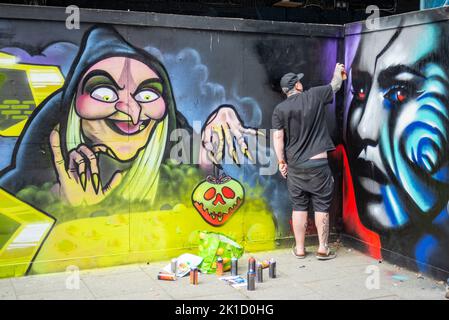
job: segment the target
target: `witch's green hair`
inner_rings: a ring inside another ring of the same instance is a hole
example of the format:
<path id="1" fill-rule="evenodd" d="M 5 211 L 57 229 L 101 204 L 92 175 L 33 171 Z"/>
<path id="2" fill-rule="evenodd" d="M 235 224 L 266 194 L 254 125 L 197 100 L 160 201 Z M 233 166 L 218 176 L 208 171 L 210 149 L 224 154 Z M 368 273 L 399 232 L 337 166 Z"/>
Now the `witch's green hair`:
<path id="1" fill-rule="evenodd" d="M 159 177 L 159 170 L 164 154 L 168 132 L 169 112 L 163 120 L 158 122 L 153 130 L 152 134 L 144 149 L 139 151 L 137 156 L 128 170 L 123 173 L 123 177 L 119 186 L 108 197 L 113 196 L 117 196 L 130 201 L 144 201 L 153 202 L 157 192 Z M 69 111 L 66 132 L 66 146 L 69 151 L 74 149 L 84 142 L 81 130 L 81 119 L 77 114 L 75 110 L 74 102 L 72 101 Z"/>

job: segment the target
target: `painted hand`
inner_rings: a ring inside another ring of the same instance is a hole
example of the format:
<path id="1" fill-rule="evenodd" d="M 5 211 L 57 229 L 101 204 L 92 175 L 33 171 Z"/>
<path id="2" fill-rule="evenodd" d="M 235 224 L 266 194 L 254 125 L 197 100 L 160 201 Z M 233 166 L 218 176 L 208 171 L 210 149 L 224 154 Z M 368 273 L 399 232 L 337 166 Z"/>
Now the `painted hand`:
<path id="1" fill-rule="evenodd" d="M 59 195 L 61 199 L 73 206 L 88 205 L 92 205 L 100 202 L 113 190 L 119 185 L 122 177 L 122 173 L 118 171 L 112 177 L 108 183 L 103 187 L 100 178 L 97 158 L 96 153 L 111 153 L 110 149 L 104 145 L 97 145 L 90 148 L 83 144 L 80 145 L 75 149 L 69 152 L 68 157 L 68 167 L 66 170 L 66 162 L 63 156 L 60 143 L 59 125 L 53 129 L 50 135 L 50 144 L 55 168 L 57 175 L 57 183 L 53 186 L 52 190 Z"/>
<path id="2" fill-rule="evenodd" d="M 240 165 L 240 163 L 235 146 L 234 140 L 236 141 L 243 155 L 253 162 L 254 161 L 244 137 L 245 134 L 254 135 L 264 135 L 263 133 L 256 129 L 244 127 L 242 122 L 239 117 L 234 108 L 230 106 L 223 106 L 219 108 L 209 116 L 205 126 L 202 131 L 202 146 L 200 152 L 200 164 L 214 164 L 218 166 L 222 160 L 224 155 L 225 144 L 229 154 L 235 164 Z"/>

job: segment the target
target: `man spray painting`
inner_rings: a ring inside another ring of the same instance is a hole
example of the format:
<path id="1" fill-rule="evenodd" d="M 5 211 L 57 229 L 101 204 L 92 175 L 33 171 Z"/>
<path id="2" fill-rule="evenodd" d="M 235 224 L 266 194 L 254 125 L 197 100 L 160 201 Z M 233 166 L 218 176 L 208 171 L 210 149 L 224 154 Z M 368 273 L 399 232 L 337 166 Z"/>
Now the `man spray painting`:
<path id="1" fill-rule="evenodd" d="M 293 256 L 302 259 L 306 257 L 306 253 L 304 245 L 309 204 L 311 203 L 315 212 L 315 223 L 318 231 L 319 241 L 319 247 L 316 256 L 319 260 L 327 260 L 335 258 L 336 254 L 328 248 L 329 224 L 329 211 L 331 203 L 334 185 L 334 179 L 327 160 L 327 152 L 335 149 L 326 126 L 324 112 L 324 106 L 333 101 L 333 94 L 340 89 L 345 74 L 343 64 L 337 64 L 335 68 L 333 78 L 329 85 L 314 87 L 304 92 L 301 80 L 304 74 L 288 73 L 281 78 L 280 86 L 287 97 L 284 101 L 277 105 L 273 113 L 272 125 L 275 130 L 274 137 L 274 145 L 279 164 L 279 170 L 283 177 L 287 179 L 287 185 L 293 209 L 292 222 L 296 243 L 293 249 Z"/>

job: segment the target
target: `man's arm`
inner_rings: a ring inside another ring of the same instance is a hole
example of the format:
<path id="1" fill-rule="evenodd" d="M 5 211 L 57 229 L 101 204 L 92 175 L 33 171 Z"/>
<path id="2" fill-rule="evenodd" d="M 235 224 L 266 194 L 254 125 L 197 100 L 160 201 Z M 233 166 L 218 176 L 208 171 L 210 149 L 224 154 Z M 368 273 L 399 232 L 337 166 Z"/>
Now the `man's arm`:
<path id="1" fill-rule="evenodd" d="M 286 178 L 287 174 L 287 165 L 285 161 L 284 152 L 284 129 L 274 130 L 274 137 L 273 135 L 274 143 L 274 147 L 275 151 L 278 161 L 279 165 L 279 169 L 283 177 Z"/>
<path id="2" fill-rule="evenodd" d="M 315 97 L 325 105 L 332 103 L 335 93 L 340 90 L 343 80 L 343 72 L 345 72 L 343 64 L 337 63 L 334 72 L 333 77 L 331 81 L 328 85 L 319 86 L 311 88 L 309 91 L 312 92 Z"/>
<path id="3" fill-rule="evenodd" d="M 277 158 L 279 162 L 285 161 L 284 152 L 284 130 L 282 129 L 278 130 L 275 130 L 274 133 L 274 147 Z"/>
<path id="4" fill-rule="evenodd" d="M 345 65 L 338 63 L 337 64 L 334 71 L 333 77 L 330 84 L 332 88 L 332 91 L 335 93 L 340 90 L 343 81 L 343 77 L 342 73 L 344 72 L 344 66 Z"/>

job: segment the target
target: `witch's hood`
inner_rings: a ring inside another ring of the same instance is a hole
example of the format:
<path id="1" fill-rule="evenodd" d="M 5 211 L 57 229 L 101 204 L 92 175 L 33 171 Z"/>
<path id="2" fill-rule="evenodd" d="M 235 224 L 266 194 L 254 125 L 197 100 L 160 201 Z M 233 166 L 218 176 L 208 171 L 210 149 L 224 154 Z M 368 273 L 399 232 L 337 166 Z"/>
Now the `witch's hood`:
<path id="1" fill-rule="evenodd" d="M 63 87 L 46 99 L 28 121 L 23 133 L 16 144 L 11 165 L 2 171 L 2 175 L 0 179 L 0 185 L 13 193 L 25 185 L 31 184 L 38 185 L 45 181 L 55 181 L 54 170 L 52 163 L 51 152 L 49 148 L 49 138 L 51 131 L 60 124 L 61 146 L 65 154 L 65 129 L 70 108 L 82 77 L 89 68 L 98 62 L 110 57 L 129 57 L 140 61 L 150 66 L 161 78 L 165 82 L 164 99 L 166 99 L 169 118 L 169 132 L 176 127 L 176 122 L 182 121 L 181 126 L 188 125 L 183 116 L 177 113 L 169 79 L 167 73 L 161 63 L 148 52 L 130 45 L 114 29 L 107 27 L 93 27 L 84 37 L 77 56 L 72 65 Z"/>
<path id="2" fill-rule="evenodd" d="M 77 57 L 73 63 L 65 83 L 63 98 L 63 106 L 70 106 L 71 101 L 76 91 L 82 77 L 89 68 L 100 61 L 110 57 L 129 57 L 140 61 L 157 69 L 160 64 L 156 59 L 147 52 L 141 49 L 136 48 L 127 43 L 124 38 L 113 29 L 108 27 L 95 27 L 88 33 L 81 46 Z"/>

